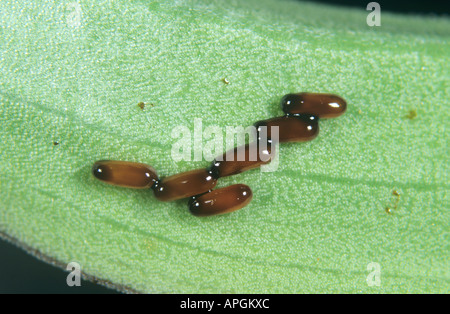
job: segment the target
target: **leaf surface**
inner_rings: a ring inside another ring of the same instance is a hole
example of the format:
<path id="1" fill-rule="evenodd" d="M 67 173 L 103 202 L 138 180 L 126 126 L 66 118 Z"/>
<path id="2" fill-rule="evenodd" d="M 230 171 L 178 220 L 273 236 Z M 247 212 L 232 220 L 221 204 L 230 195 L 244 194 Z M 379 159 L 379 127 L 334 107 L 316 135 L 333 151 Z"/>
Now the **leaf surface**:
<path id="1" fill-rule="evenodd" d="M 0 1 L 0 138 L 0 232 L 4 236 L 62 266 L 76 260 L 85 273 L 119 289 L 144 292 L 213 293 L 396 292 L 449 292 L 448 201 L 448 125 L 450 26 L 449 19 L 382 14 L 382 27 L 369 28 L 366 23 L 367 11 L 288 1 L 213 1 L 199 0 L 171 2 L 83 1 L 71 5 L 58 1 Z M 243 210 L 224 216 L 197 218 L 188 213 L 186 201 L 159 203 L 149 191 L 123 189 L 102 184 L 90 175 L 91 164 L 98 159 L 130 160 L 151 164 L 161 176 L 208 166 L 208 161 L 172 161 L 172 130 L 179 125 L 194 130 L 193 119 L 201 117 L 204 129 L 208 126 L 247 126 L 258 120 L 282 114 L 277 103 L 285 93 L 302 91 L 329 92 L 341 95 L 348 101 L 348 112 L 340 118 L 320 121 L 321 134 L 312 142 L 281 145 L 278 171 L 264 173 L 256 170 L 220 180 L 219 187 L 241 182 L 252 186 L 254 200 Z M 381 287 L 372 287 L 366 282 L 371 261 L 381 266 Z M 147 104 L 143 111 L 136 105 L 141 101 Z"/>

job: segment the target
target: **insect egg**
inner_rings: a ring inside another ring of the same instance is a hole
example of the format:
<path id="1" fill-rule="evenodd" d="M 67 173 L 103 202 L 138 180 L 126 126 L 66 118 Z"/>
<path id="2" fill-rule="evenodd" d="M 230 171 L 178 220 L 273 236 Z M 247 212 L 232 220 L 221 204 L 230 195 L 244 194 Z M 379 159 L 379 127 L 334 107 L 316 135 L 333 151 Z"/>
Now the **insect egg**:
<path id="1" fill-rule="evenodd" d="M 287 94 L 282 98 L 281 103 L 282 110 L 288 115 L 298 115 L 307 114 L 316 116 L 320 118 L 331 118 L 340 116 L 345 112 L 347 105 L 345 100 L 339 96 L 331 94 L 315 93 L 299 93 L 295 94 Z"/>
<path id="2" fill-rule="evenodd" d="M 141 188 L 139 189 L 150 188 L 158 178 L 155 170 L 150 166 L 145 164 L 133 162 L 106 160 L 101 160 L 95 162 L 92 168 L 92 172 L 94 177 L 106 183 L 119 186 L 133 188 Z"/>
<path id="3" fill-rule="evenodd" d="M 216 178 L 229 176 L 259 167 L 270 162 L 273 155 L 272 153 L 273 147 L 269 144 L 263 147 L 255 142 L 244 145 L 233 149 L 216 158 L 212 163 L 209 169 Z"/>
<path id="4" fill-rule="evenodd" d="M 241 184 L 236 184 L 230 186 L 214 190 L 204 194 L 193 197 L 189 203 L 189 208 L 192 214 L 196 216 L 208 216 L 224 214 L 232 212 L 242 208 L 250 202 L 252 198 L 252 191 L 247 185 Z"/>
<path id="5" fill-rule="evenodd" d="M 267 137 L 271 138 L 272 127 L 278 127 L 279 139 L 279 143 L 286 142 L 296 142 L 309 141 L 313 139 L 318 135 L 319 131 L 318 118 L 312 115 L 301 115 L 303 116 L 295 117 L 285 116 L 273 118 L 267 120 L 259 121 L 255 124 L 258 134 L 258 138 L 260 138 L 261 129 L 262 125 L 267 127 Z"/>
<path id="6" fill-rule="evenodd" d="M 212 176 L 211 172 L 205 169 L 198 169 L 196 170 L 188 171 L 164 178 L 156 183 L 153 187 L 153 190 L 156 198 L 161 201 L 171 201 L 189 197 L 203 193 L 204 193 L 214 188 L 217 183 L 217 179 Z"/>

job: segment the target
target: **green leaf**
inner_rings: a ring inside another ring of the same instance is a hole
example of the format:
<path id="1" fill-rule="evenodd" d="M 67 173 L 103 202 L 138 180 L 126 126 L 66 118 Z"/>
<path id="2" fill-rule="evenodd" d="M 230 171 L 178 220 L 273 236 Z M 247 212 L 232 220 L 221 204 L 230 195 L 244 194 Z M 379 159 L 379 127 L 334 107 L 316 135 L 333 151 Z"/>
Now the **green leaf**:
<path id="1" fill-rule="evenodd" d="M 0 1 L 0 123 L 1 148 L 0 159 L 0 234 L 42 258 L 63 267 L 72 260 L 79 263 L 85 276 L 126 291 L 199 293 L 402 292 L 449 292 L 448 201 L 448 123 L 450 27 L 449 19 L 394 15 L 382 11 L 380 28 L 366 25 L 368 11 L 288 1 L 213 1 L 201 0 L 166 2 L 91 1 L 67 2 L 44 0 L 32 2 Z M 174 143 L 169 132 L 180 124 L 193 130 L 193 119 L 202 118 L 203 126 L 247 126 L 258 120 L 282 114 L 277 103 L 286 92 L 333 92 L 348 100 L 348 112 L 340 118 L 320 121 L 321 133 L 313 142 L 281 145 L 279 170 L 267 174 L 256 170 L 220 180 L 219 187 L 241 182 L 252 186 L 254 200 L 242 210 L 223 216 L 200 218 L 190 215 L 185 201 L 159 203 L 150 191 L 132 190 L 105 185 L 91 176 L 91 164 L 100 159 L 139 161 L 152 165 L 163 176 L 208 165 L 207 161 L 173 162 L 170 153 Z M 369 286 L 366 281 L 373 261 L 381 266 L 381 286 Z M 137 103 L 148 103 L 142 111 Z"/>

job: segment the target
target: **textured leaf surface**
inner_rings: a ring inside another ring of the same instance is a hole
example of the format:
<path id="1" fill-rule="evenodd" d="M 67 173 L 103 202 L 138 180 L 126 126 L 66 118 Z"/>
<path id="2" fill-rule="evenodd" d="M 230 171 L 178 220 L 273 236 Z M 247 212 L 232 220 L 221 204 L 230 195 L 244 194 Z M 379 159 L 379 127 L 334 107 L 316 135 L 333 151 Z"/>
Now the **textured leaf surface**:
<path id="1" fill-rule="evenodd" d="M 450 20 L 382 14 L 382 27 L 371 28 L 366 25 L 367 12 L 286 1 L 191 1 L 174 2 L 80 1 L 81 15 L 79 27 L 73 24 L 74 7 L 59 1 L 0 1 L 0 137 L 0 231 L 5 236 L 61 264 L 77 260 L 85 273 L 125 289 L 149 292 L 449 292 L 448 201 L 448 125 Z M 320 121 L 321 135 L 313 142 L 283 145 L 280 150 L 280 164 L 277 172 L 263 173 L 257 170 L 220 180 L 220 187 L 235 183 L 250 184 L 255 196 L 249 207 L 228 215 L 200 219 L 189 215 L 185 201 L 163 203 L 156 201 L 151 192 L 111 187 L 96 181 L 89 172 L 93 161 L 103 158 L 144 162 L 153 165 L 162 176 L 206 166 L 208 162 L 175 162 L 169 157 L 173 142 L 169 131 L 181 124 L 193 130 L 193 118 L 203 118 L 203 125 L 246 126 L 258 120 L 282 114 L 277 104 L 284 93 L 301 91 L 334 92 L 349 100 L 348 112 L 340 118 Z M 381 265 L 381 287 L 369 287 L 366 281 L 370 261 Z M 151 104 L 142 110 L 136 105 L 141 101 Z M 411 109 L 418 114 L 413 120 L 407 117 Z M 393 189 L 401 195 L 396 209 L 396 200 Z M 392 214 L 386 214 L 385 207 L 392 207 Z"/>

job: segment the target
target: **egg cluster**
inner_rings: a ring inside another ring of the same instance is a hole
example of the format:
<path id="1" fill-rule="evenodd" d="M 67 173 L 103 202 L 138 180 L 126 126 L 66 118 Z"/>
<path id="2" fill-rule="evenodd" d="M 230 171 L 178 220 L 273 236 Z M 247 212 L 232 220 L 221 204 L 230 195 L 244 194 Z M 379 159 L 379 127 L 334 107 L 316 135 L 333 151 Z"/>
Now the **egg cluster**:
<path id="1" fill-rule="evenodd" d="M 147 164 L 123 161 L 102 160 L 94 163 L 92 171 L 94 176 L 98 179 L 109 184 L 131 188 L 152 189 L 156 198 L 161 201 L 172 201 L 186 198 L 190 198 L 188 205 L 192 214 L 198 216 L 209 216 L 228 213 L 243 208 L 252 200 L 252 192 L 249 186 L 242 184 L 237 184 L 218 189 L 214 189 L 219 178 L 236 174 L 259 167 L 270 162 L 273 156 L 272 127 L 278 127 L 278 143 L 310 141 L 319 134 L 319 119 L 338 117 L 344 113 L 347 106 L 345 100 L 338 96 L 330 94 L 310 93 L 286 94 L 281 101 L 281 108 L 286 115 L 261 121 L 255 123 L 257 134 L 256 141 L 217 157 L 208 168 L 188 171 L 160 179 L 154 169 Z M 255 147 L 258 153 L 256 158 L 250 158 L 251 152 Z M 245 158 L 238 158 L 238 153 L 243 150 Z M 260 135 L 264 129 L 264 136 Z"/>

